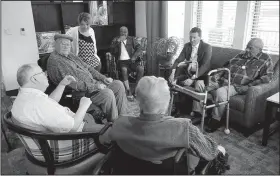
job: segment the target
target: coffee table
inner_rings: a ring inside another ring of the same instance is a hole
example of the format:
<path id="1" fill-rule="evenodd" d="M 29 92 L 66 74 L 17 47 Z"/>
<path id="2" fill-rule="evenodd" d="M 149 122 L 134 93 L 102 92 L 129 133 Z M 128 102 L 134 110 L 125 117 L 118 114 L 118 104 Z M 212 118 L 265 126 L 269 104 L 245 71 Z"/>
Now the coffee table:
<path id="1" fill-rule="evenodd" d="M 275 108 L 279 108 L 279 92 L 271 96 L 266 99 L 266 105 L 265 118 L 265 122 L 264 126 L 263 131 L 262 145 L 266 147 L 269 136 L 275 132 L 276 131 L 269 131 L 270 125 L 272 121 L 273 113 L 273 109 Z"/>

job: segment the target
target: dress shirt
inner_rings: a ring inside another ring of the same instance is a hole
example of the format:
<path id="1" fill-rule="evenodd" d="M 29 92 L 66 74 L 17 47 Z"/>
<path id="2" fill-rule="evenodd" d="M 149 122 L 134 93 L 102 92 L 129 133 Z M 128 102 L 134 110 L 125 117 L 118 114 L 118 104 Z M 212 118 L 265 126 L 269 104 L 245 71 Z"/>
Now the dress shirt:
<path id="1" fill-rule="evenodd" d="M 39 90 L 31 88 L 20 88 L 19 92 L 14 102 L 13 106 L 11 110 L 13 117 L 19 122 L 29 127 L 34 130 L 43 131 L 48 131 L 55 132 L 59 133 L 68 132 L 73 128 L 74 124 L 74 120 L 73 116 L 75 115 L 69 108 L 61 106 L 58 102 L 50 98 L 43 92 Z M 84 125 L 84 121 L 79 127 L 78 131 L 82 131 Z"/>
<path id="2" fill-rule="evenodd" d="M 125 46 L 127 41 L 128 40 L 125 40 L 121 42 L 121 49 L 120 60 L 129 60 L 130 58 Z"/>

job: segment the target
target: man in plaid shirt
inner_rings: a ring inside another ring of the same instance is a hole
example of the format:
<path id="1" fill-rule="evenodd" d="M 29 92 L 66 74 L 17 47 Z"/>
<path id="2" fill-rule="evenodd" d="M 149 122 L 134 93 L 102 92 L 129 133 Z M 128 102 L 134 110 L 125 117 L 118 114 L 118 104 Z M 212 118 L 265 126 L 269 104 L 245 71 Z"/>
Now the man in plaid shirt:
<path id="1" fill-rule="evenodd" d="M 270 82 L 273 74 L 273 64 L 272 60 L 268 54 L 262 52 L 264 44 L 260 38 L 252 38 L 248 43 L 245 51 L 243 51 L 225 64 L 224 67 L 229 68 L 231 72 L 231 85 L 232 86 L 228 87 L 228 74 L 220 72 L 212 76 L 208 87 L 208 91 L 214 91 L 215 96 L 214 97 L 215 102 L 222 102 L 227 100 L 227 91 L 229 87 L 230 91 L 230 97 L 239 94 L 246 94 L 246 93 L 250 86 L 253 86 Z M 220 121 L 225 109 L 225 105 L 213 108 L 212 117 L 206 129 L 204 129 L 208 132 L 213 132 L 217 130 L 221 125 Z M 200 92 L 204 92 L 205 86 L 203 81 L 198 81 L 195 86 L 196 90 Z M 202 105 L 198 102 L 194 103 L 193 111 L 202 112 Z"/>

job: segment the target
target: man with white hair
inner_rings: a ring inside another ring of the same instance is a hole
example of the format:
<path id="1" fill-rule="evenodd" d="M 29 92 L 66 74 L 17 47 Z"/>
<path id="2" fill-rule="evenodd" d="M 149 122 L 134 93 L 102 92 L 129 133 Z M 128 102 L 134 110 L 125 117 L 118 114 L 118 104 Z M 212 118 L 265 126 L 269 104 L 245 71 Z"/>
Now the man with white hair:
<path id="1" fill-rule="evenodd" d="M 252 38 L 248 43 L 246 49 L 225 64 L 224 67 L 229 68 L 231 72 L 231 85 L 232 86 L 228 87 L 228 75 L 223 72 L 219 72 L 211 78 L 208 88 L 208 91 L 213 91 L 214 98 L 215 102 L 222 102 L 227 100 L 227 89 L 230 89 L 230 97 L 239 94 L 246 94 L 249 87 L 270 82 L 272 78 L 273 72 L 273 64 L 272 60 L 268 54 L 262 52 L 264 44 L 260 38 Z M 221 119 L 225 111 L 225 105 L 221 105 L 221 106 L 213 108 L 212 117 L 207 125 L 205 129 L 208 132 L 213 132 L 217 130 L 221 125 Z M 198 92 L 204 92 L 205 86 L 203 81 L 201 81 L 196 83 L 195 88 Z M 202 111 L 202 105 L 198 102 L 194 102 L 193 111 L 201 113 Z"/>
<path id="2" fill-rule="evenodd" d="M 72 53 L 70 52 L 72 37 L 64 34 L 57 34 L 54 36 L 55 42 L 55 50 L 50 56 L 47 63 L 47 69 L 50 79 L 54 84 L 58 84 L 66 75 L 70 75 L 74 77 L 77 81 L 74 83 L 68 85 L 77 92 L 81 92 L 85 94 L 86 97 L 90 97 L 93 104 L 99 106 L 106 115 L 108 121 L 113 121 L 118 118 L 118 115 L 125 115 L 127 112 L 127 102 L 125 90 L 122 82 L 117 80 L 113 81 L 113 78 L 108 78 L 97 71 L 92 67 L 89 66 L 84 62 Z"/>
<path id="3" fill-rule="evenodd" d="M 104 125 L 95 124 L 93 117 L 89 114 L 86 113 L 88 109 L 92 102 L 89 98 L 82 97 L 80 101 L 79 107 L 76 113 L 72 112 L 69 108 L 61 106 L 58 102 L 60 101 L 61 97 L 66 86 L 72 82 L 76 81 L 74 77 L 68 75 L 64 77 L 53 92 L 49 96 L 44 93 L 49 85 L 46 72 L 43 72 L 41 68 L 36 64 L 27 64 L 20 67 L 17 72 L 17 80 L 20 87 L 19 92 L 14 102 L 11 110 L 14 120 L 24 126 L 33 130 L 54 132 L 61 133 L 83 131 L 88 131 L 97 132 L 101 130 Z"/>
<path id="4" fill-rule="evenodd" d="M 225 156 L 225 150 L 222 146 L 218 146 L 214 140 L 208 136 L 203 134 L 198 128 L 191 124 L 190 120 L 185 118 L 176 118 L 166 115 L 170 99 L 170 91 L 166 80 L 162 78 L 153 76 L 144 76 L 139 82 L 136 88 L 136 98 L 139 103 L 140 109 L 140 117 L 131 117 L 127 116 L 119 118 L 115 121 L 109 134 L 109 138 L 113 141 L 115 141 L 122 150 L 130 155 L 143 160 L 154 162 L 158 162 L 174 156 L 179 148 L 183 148 L 189 145 L 194 155 L 205 160 L 210 161 L 216 157 L 221 150 Z M 192 163 L 191 165 L 198 164 L 196 159 L 196 163 Z M 193 159 L 191 162 L 195 162 Z"/>

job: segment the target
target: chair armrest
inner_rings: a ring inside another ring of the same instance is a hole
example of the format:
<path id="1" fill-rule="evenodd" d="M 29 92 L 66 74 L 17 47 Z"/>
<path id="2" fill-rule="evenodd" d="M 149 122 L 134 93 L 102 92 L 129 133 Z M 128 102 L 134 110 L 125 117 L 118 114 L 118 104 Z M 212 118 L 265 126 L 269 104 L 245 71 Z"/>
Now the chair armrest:
<path id="1" fill-rule="evenodd" d="M 112 122 L 108 122 L 100 131 L 97 137 L 94 138 L 94 143 L 95 141 L 96 146 L 100 152 L 105 154 L 108 153 L 111 148 L 112 148 L 112 144 L 106 145 L 102 144 L 99 139 L 99 136 L 103 135 L 109 128 L 110 127 L 111 127 L 113 123 Z"/>
<path id="2" fill-rule="evenodd" d="M 267 98 L 275 93 L 279 91 L 279 84 L 278 80 L 280 79 L 278 79 L 266 84 L 262 84 L 255 86 L 249 87 L 245 100 L 245 113 L 246 119 L 259 119 L 261 120 L 264 116 L 264 112 L 265 108 L 264 104 L 266 99 Z"/>
<path id="3" fill-rule="evenodd" d="M 104 165 L 110 158 L 112 154 L 112 151 L 111 151 L 107 153 L 101 160 L 94 169 L 92 173 L 92 175 L 99 175 L 101 170 Z"/>

